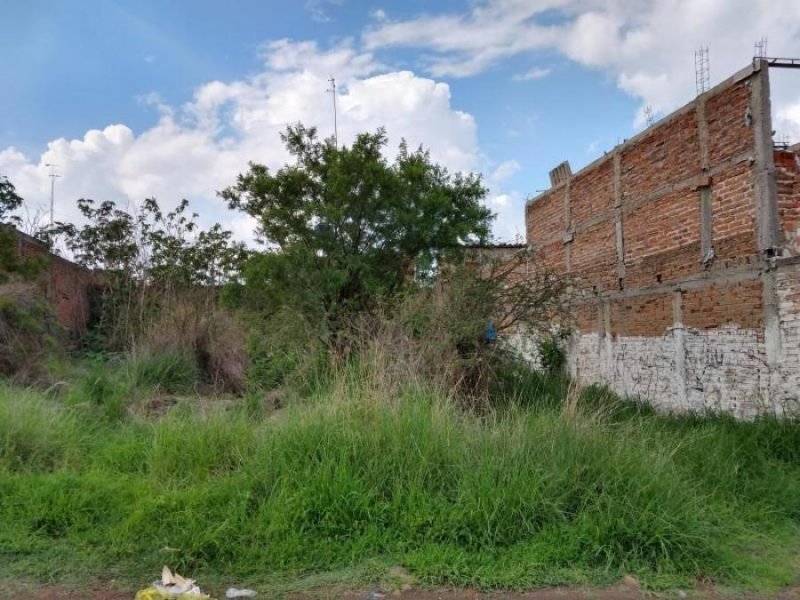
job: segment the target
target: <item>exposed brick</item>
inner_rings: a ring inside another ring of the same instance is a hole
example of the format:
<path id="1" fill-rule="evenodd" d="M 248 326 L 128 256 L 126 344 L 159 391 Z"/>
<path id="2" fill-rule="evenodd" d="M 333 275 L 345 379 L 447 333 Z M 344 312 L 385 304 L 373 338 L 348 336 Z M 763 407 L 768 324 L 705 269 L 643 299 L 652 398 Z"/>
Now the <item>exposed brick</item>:
<path id="1" fill-rule="evenodd" d="M 711 190 L 712 194 L 712 243 L 718 261 L 726 261 L 726 267 L 750 263 L 750 258 L 757 255 L 757 236 L 755 206 L 751 166 L 742 164 L 731 168 L 715 176 Z"/>
<path id="2" fill-rule="evenodd" d="M 708 99 L 705 105 L 705 113 L 708 130 L 710 166 L 713 167 L 727 159 L 749 151 L 753 144 L 753 129 L 747 125 L 745 117 L 747 110 L 750 106 L 750 87 L 743 81 Z"/>
<path id="3" fill-rule="evenodd" d="M 672 294 L 657 294 L 656 295 L 627 298 L 618 300 L 611 304 L 611 333 L 616 336 L 663 336 L 673 323 L 672 312 Z"/>
<path id="4" fill-rule="evenodd" d="M 614 176 L 613 159 L 609 157 L 595 168 L 583 171 L 578 175 L 572 178 L 570 185 L 571 218 L 574 227 L 581 227 L 591 220 L 605 216 L 613 218 L 612 212 L 614 205 Z"/>
<path id="5" fill-rule="evenodd" d="M 782 244 L 787 254 L 792 255 L 800 255 L 800 158 L 796 153 L 785 151 L 775 151 L 774 156 L 776 171 L 776 183 L 778 202 L 778 210 L 782 236 Z"/>
<path id="6" fill-rule="evenodd" d="M 83 267 L 58 256 L 51 254 L 43 243 L 17 230 L 18 250 L 21 256 L 26 258 L 43 257 L 47 259 L 48 265 L 45 276 L 47 280 L 46 291 L 48 299 L 53 306 L 61 324 L 77 334 L 85 329 L 89 319 L 89 296 L 90 290 L 96 278 L 92 272 Z"/>
<path id="7" fill-rule="evenodd" d="M 702 289 L 683 292 L 683 323 L 688 327 L 706 330 L 726 325 L 736 325 L 743 328 L 760 329 L 763 325 L 763 287 L 760 281 L 722 285 L 710 285 Z"/>
<path id="8" fill-rule="evenodd" d="M 565 229 L 565 213 L 564 209 L 565 187 L 563 186 L 550 193 L 545 195 L 536 201 L 528 205 L 526 219 L 527 238 L 529 242 L 538 245 L 546 243 L 558 236 L 563 236 Z"/>
<path id="9" fill-rule="evenodd" d="M 656 127 L 639 142 L 623 149 L 621 159 L 621 180 L 624 200 L 638 200 L 669 184 L 687 179 L 699 173 L 701 169 L 700 156 L 696 117 L 694 111 L 688 111 Z"/>
<path id="10" fill-rule="evenodd" d="M 765 64 L 736 81 L 732 78 L 616 149 L 615 153 L 572 175 L 569 184 L 569 219 L 564 205 L 566 186 L 558 187 L 527 207 L 526 217 L 529 242 L 552 242 L 540 250 L 550 267 L 568 264 L 575 286 L 573 317 L 577 332 L 570 345 L 568 358 L 571 374 L 586 381 L 605 383 L 620 394 L 633 394 L 668 410 L 721 410 L 746 419 L 763 412 L 800 415 L 800 195 L 800 154 L 797 147 L 765 157 L 756 141 L 770 138 L 761 92 L 768 84 Z M 779 251 L 776 258 L 758 253 L 759 233 L 774 208 L 779 220 Z M 574 230 L 567 257 L 559 241 L 569 220 Z M 756 187 L 765 173 L 775 180 Z"/>
<path id="11" fill-rule="evenodd" d="M 581 287 L 596 287 L 600 289 L 617 289 L 615 268 L 616 258 L 614 221 L 605 220 L 583 231 L 576 232 L 572 246 L 572 254 L 570 274 L 579 279 Z"/>

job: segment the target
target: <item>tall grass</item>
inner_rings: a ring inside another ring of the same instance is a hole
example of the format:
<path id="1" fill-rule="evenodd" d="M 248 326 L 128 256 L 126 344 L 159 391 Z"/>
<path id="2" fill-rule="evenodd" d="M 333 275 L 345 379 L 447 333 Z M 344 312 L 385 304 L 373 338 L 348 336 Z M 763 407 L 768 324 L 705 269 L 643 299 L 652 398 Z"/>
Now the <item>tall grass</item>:
<path id="1" fill-rule="evenodd" d="M 519 587 L 558 582 L 608 581 L 629 572 L 653 583 L 685 582 L 700 577 L 753 586 L 779 585 L 796 577 L 800 506 L 800 425 L 784 422 L 739 423 L 725 419 L 669 418 L 620 403 L 594 388 L 563 404 L 566 384 L 529 375 L 505 409 L 478 416 L 464 412 L 439 395 L 411 383 L 387 396 L 359 373 L 346 372 L 314 398 L 271 416 L 256 417 L 243 406 L 198 411 L 189 404 L 179 405 L 159 421 L 109 420 L 30 392 L 0 387 L 0 564 L 0 571 L 48 577 L 90 567 L 145 582 L 165 562 L 185 571 L 257 579 L 273 573 L 320 571 L 350 566 L 380 555 L 409 567 L 421 580 L 487 587 Z"/>

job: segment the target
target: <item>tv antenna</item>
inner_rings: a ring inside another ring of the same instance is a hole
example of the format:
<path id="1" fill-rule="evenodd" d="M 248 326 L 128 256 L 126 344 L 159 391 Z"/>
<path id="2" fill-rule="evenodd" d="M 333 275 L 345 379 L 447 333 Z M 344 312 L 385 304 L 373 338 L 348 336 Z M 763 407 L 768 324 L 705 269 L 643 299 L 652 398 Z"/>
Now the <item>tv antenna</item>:
<path id="1" fill-rule="evenodd" d="M 645 113 L 646 127 L 649 127 L 648 128 L 652 126 L 654 122 L 654 118 L 652 108 L 649 104 L 645 108 Z"/>
<path id="2" fill-rule="evenodd" d="M 50 169 L 48 177 L 51 179 L 50 209 L 50 226 L 52 227 L 54 223 L 54 191 L 55 179 L 62 177 L 60 174 L 57 174 L 56 169 L 60 166 L 53 163 L 45 163 L 45 166 L 49 167 Z"/>
<path id="3" fill-rule="evenodd" d="M 766 36 L 763 36 L 760 40 L 755 43 L 754 48 L 754 58 L 767 58 L 767 48 L 768 42 Z"/>
<path id="4" fill-rule="evenodd" d="M 328 80 L 330 87 L 326 91 L 332 94 L 333 101 L 334 123 L 334 139 L 336 147 L 338 148 L 338 131 L 337 116 L 336 93 L 336 84 L 335 79 L 332 75 Z"/>
<path id="5" fill-rule="evenodd" d="M 695 65 L 696 83 L 697 95 L 701 95 L 709 89 L 710 75 L 710 68 L 708 47 L 704 46 L 695 51 Z"/>

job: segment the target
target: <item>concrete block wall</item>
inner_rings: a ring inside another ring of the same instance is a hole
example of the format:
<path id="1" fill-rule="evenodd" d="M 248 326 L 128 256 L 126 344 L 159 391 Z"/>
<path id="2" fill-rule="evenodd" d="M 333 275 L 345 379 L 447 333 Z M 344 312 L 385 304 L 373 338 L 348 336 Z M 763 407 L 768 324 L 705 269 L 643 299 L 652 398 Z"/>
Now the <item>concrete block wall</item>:
<path id="1" fill-rule="evenodd" d="M 585 382 L 600 382 L 622 394 L 636 396 L 668 411 L 724 411 L 745 419 L 764 413 L 800 413 L 800 181 L 800 152 L 773 149 L 769 91 L 769 69 L 764 61 L 757 61 L 575 174 L 565 167 L 551 189 L 526 204 L 527 242 L 547 266 L 567 273 L 574 283 L 573 306 L 575 333 L 568 347 L 569 371 Z"/>

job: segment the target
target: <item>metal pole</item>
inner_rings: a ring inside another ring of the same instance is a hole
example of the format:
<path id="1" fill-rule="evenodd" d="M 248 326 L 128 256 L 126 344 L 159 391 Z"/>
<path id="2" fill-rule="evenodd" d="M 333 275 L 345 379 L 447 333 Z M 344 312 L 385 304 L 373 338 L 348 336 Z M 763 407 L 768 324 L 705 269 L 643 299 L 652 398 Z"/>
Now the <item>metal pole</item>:
<path id="1" fill-rule="evenodd" d="M 51 177 L 51 185 L 50 208 L 50 225 L 52 228 L 54 221 L 54 191 L 55 175 L 51 173 L 50 179 Z"/>
<path id="2" fill-rule="evenodd" d="M 331 88 L 329 90 L 333 96 L 334 122 L 334 138 L 336 147 L 338 148 L 338 128 L 337 117 L 336 94 L 336 84 L 335 79 L 336 78 L 332 77 L 328 80 L 331 84 Z"/>
<path id="3" fill-rule="evenodd" d="M 50 210 L 50 226 L 52 227 L 54 223 L 54 189 L 55 179 L 61 176 L 56 173 L 56 169 L 59 165 L 52 163 L 46 163 L 45 166 L 49 166 L 50 170 L 49 176 L 51 180 Z"/>

